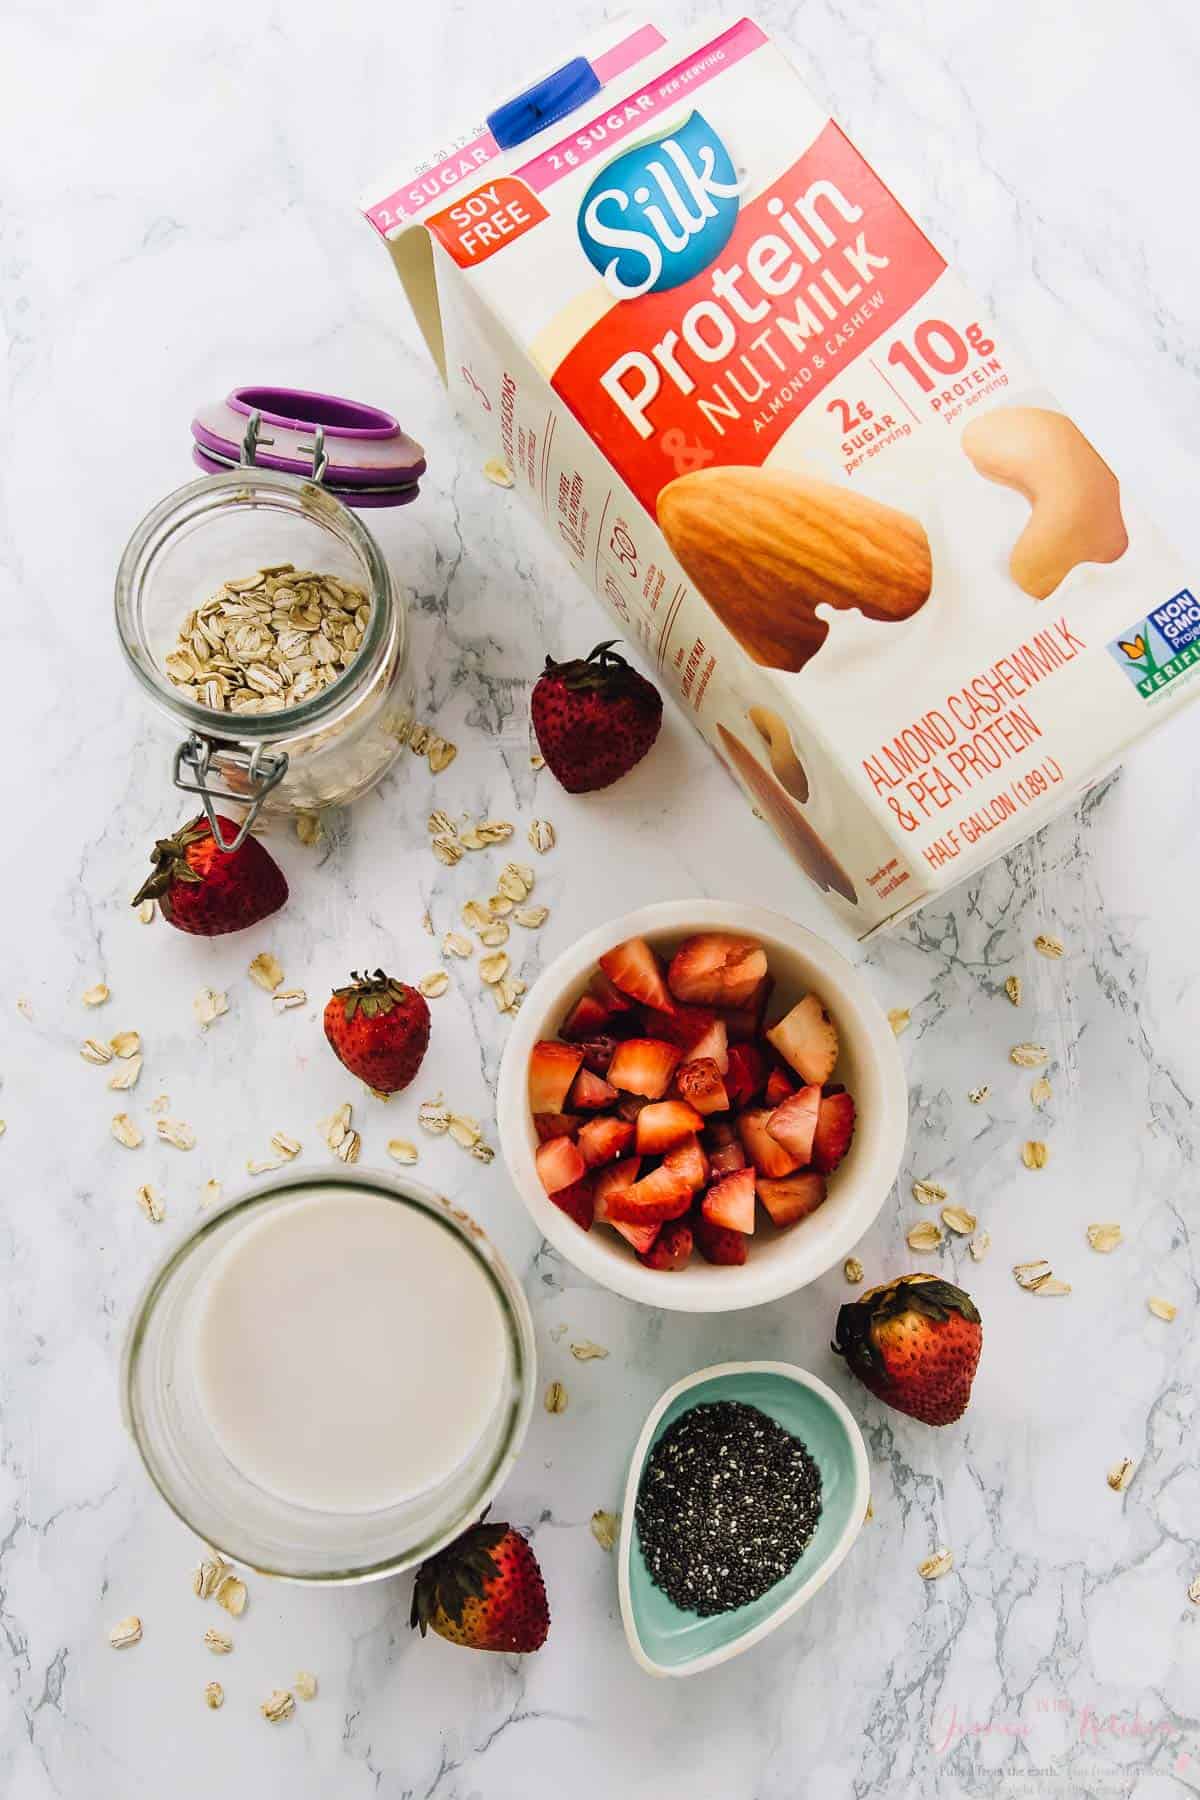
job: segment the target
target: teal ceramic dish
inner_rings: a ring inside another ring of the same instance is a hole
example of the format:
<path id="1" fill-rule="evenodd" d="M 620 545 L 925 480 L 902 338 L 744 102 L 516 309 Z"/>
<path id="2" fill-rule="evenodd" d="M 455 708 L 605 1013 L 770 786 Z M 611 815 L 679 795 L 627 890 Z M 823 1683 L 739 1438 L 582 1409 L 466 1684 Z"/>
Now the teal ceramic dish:
<path id="1" fill-rule="evenodd" d="M 716 1365 L 687 1377 L 669 1388 L 651 1411 L 633 1454 L 625 1493 L 619 1554 L 619 1583 L 622 1618 L 630 1650 L 641 1667 L 654 1676 L 681 1677 L 707 1670 L 750 1648 L 799 1610 L 832 1575 L 849 1551 L 863 1523 L 869 1499 L 868 1463 L 861 1431 L 842 1400 L 825 1384 L 798 1366 L 766 1361 Z M 736 1400 L 757 1407 L 804 1442 L 821 1472 L 822 1514 L 813 1539 L 789 1574 L 755 1602 L 709 1619 L 679 1609 L 649 1579 L 637 1537 L 634 1506 L 644 1464 L 658 1439 L 689 1407 L 719 1400 Z"/>

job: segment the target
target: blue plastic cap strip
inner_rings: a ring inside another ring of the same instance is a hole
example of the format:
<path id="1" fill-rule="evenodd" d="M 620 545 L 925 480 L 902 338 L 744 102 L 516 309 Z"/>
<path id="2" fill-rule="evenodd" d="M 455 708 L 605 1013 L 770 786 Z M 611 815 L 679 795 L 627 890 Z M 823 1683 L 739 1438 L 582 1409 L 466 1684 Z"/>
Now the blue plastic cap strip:
<path id="1" fill-rule="evenodd" d="M 533 137 L 555 121 L 576 109 L 601 91 L 602 84 L 587 58 L 577 57 L 487 115 L 486 123 L 499 147 L 508 149 Z"/>

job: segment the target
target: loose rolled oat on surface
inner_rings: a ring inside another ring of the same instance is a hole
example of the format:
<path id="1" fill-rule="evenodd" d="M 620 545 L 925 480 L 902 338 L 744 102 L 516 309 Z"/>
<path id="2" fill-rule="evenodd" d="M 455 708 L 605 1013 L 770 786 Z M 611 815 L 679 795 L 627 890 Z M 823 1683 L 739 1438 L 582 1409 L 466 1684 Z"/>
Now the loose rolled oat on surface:
<path id="1" fill-rule="evenodd" d="M 119 1113 L 111 1120 L 111 1133 L 117 1142 L 130 1149 L 138 1148 L 144 1143 L 143 1134 L 128 1114 Z"/>
<path id="2" fill-rule="evenodd" d="M 222 1576 L 215 1589 L 216 1602 L 233 1617 L 240 1617 L 247 1605 L 248 1591 L 245 1583 L 240 1577 L 228 1572 Z"/>
<path id="3" fill-rule="evenodd" d="M 1114 1222 L 1089 1224 L 1086 1229 L 1087 1240 L 1094 1251 L 1103 1254 L 1109 1254 L 1124 1240 L 1121 1226 Z"/>
<path id="4" fill-rule="evenodd" d="M 272 993 L 280 987 L 284 979 L 284 970 L 274 955 L 268 952 L 262 952 L 255 956 L 249 965 L 248 972 L 252 980 L 267 992 Z"/>
<path id="5" fill-rule="evenodd" d="M 160 1223 L 165 1217 L 165 1205 L 156 1189 L 149 1185 L 143 1185 L 137 1189 L 137 1203 L 148 1219 L 154 1223 Z"/>
<path id="6" fill-rule="evenodd" d="M 610 1551 L 616 1543 L 620 1532 L 620 1514 L 597 1508 L 591 1517 L 590 1531 L 602 1550 Z"/>
<path id="7" fill-rule="evenodd" d="M 911 1227 L 906 1234 L 906 1242 L 912 1250 L 919 1252 L 929 1252 L 938 1248 L 943 1242 L 943 1234 L 938 1225 L 931 1220 L 925 1220 Z"/>
<path id="8" fill-rule="evenodd" d="M 186 1122 L 165 1117 L 159 1117 L 156 1121 L 157 1136 L 162 1141 L 182 1151 L 191 1151 L 195 1146 L 197 1141 L 194 1129 Z"/>
<path id="9" fill-rule="evenodd" d="M 914 1199 L 921 1205 L 930 1205 L 940 1201 L 945 1201 L 948 1197 L 946 1188 L 936 1181 L 925 1179 L 913 1181 L 911 1192 Z"/>
<path id="10" fill-rule="evenodd" d="M 1119 1493 L 1126 1491 L 1132 1481 L 1137 1466 L 1132 1458 L 1125 1456 L 1111 1467 L 1106 1477 L 1109 1487 Z"/>
<path id="11" fill-rule="evenodd" d="M 209 988 L 202 988 L 193 1000 L 193 1012 L 201 1029 L 206 1029 L 219 1017 L 228 1012 L 228 1000 L 226 994 Z"/>
<path id="12" fill-rule="evenodd" d="M 1070 1285 L 1058 1279 L 1048 1261 L 1044 1258 L 1014 1265 L 1013 1270 L 1014 1277 L 1020 1287 L 1031 1294 L 1047 1297 L 1066 1297 L 1072 1292 Z"/>
<path id="13" fill-rule="evenodd" d="M 197 1597 L 206 1600 L 212 1597 L 223 1580 L 232 1572 L 229 1565 L 220 1557 L 203 1559 L 193 1572 L 192 1579 L 192 1590 Z"/>

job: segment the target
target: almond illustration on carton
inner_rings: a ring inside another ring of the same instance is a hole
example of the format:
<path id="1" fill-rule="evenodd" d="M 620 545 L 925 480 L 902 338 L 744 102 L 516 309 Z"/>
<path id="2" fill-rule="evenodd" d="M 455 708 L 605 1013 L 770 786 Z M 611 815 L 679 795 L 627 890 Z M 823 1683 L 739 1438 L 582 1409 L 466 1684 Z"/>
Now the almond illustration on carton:
<path id="1" fill-rule="evenodd" d="M 716 729 L 734 767 L 784 844 L 814 883 L 824 891 L 834 890 L 851 904 L 858 905 L 857 891 L 851 878 L 825 842 L 814 830 L 772 773 L 765 769 L 740 739 L 719 722 Z"/>
<path id="2" fill-rule="evenodd" d="M 1046 408 L 1000 407 L 970 423 L 961 436 L 962 449 L 981 476 L 1019 492 L 1031 505 L 1031 517 L 1011 552 L 1009 569 L 1016 584 L 1034 599 L 1047 599 L 1075 567 L 1084 562 L 1107 563 L 1118 561 L 1128 547 L 1117 478 L 1087 438 L 1067 415 Z"/>
<path id="3" fill-rule="evenodd" d="M 658 495 L 657 519 L 672 550 L 700 593 L 756 663 L 797 673 L 819 650 L 829 629 L 814 609 L 821 603 L 840 610 L 856 609 L 875 621 L 894 622 L 909 618 L 923 606 L 932 588 L 932 564 L 928 540 L 919 520 L 864 495 L 791 472 L 749 467 L 718 467 L 694 471 L 669 483 Z"/>

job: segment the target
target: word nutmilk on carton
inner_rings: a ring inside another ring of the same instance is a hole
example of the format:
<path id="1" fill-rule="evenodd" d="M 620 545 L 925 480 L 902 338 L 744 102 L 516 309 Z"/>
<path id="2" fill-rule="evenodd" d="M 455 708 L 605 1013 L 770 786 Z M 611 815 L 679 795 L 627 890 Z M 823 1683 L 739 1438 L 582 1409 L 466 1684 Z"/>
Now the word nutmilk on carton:
<path id="1" fill-rule="evenodd" d="M 804 870 L 860 935 L 913 909 L 1029 834 L 1115 764 L 1128 746 L 1199 691 L 1200 587 L 1075 425 L 759 28 L 746 19 L 669 39 L 652 26 L 615 25 L 581 57 L 366 201 L 450 390 L 585 579 L 673 683 L 681 703 Z"/>

